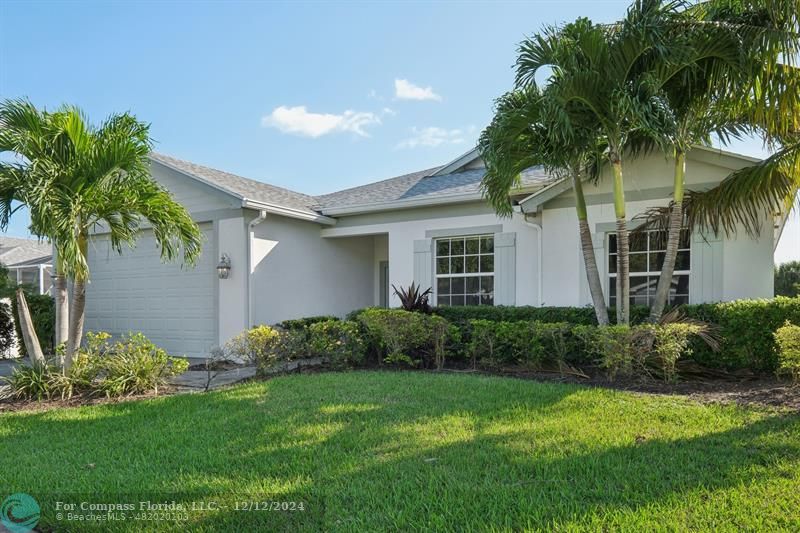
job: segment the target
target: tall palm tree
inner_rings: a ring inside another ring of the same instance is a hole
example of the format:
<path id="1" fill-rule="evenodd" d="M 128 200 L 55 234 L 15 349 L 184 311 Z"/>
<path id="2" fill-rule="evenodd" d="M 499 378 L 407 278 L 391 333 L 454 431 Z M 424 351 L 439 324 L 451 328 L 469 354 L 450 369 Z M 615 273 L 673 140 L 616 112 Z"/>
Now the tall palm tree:
<path id="1" fill-rule="evenodd" d="M 65 368 L 69 367 L 74 353 L 81 343 L 85 312 L 85 288 L 89 279 L 88 250 L 92 230 L 100 228 L 108 232 L 112 247 L 121 254 L 123 244 L 133 246 L 145 222 L 151 227 L 164 260 L 175 260 L 180 257 L 188 264 L 194 264 L 201 250 L 202 234 L 184 207 L 179 204 L 150 176 L 148 155 L 151 149 L 148 126 L 127 113 L 113 115 L 97 127 L 89 125 L 80 109 L 65 106 L 52 113 L 37 110 L 30 102 L 23 100 L 6 100 L 0 106 L 0 149 L 16 154 L 22 161 L 0 166 L 0 223 L 6 224 L 11 200 L 20 201 L 30 209 L 32 233 L 52 240 L 55 249 L 57 270 L 72 281 L 73 287 Z"/>
<path id="2" fill-rule="evenodd" d="M 596 130 L 605 149 L 604 159 L 612 168 L 618 256 L 616 286 L 617 323 L 629 323 L 629 234 L 627 224 L 623 172 L 623 157 L 630 137 L 664 130 L 669 121 L 661 102 L 658 83 L 654 83 L 655 72 L 641 67 L 654 62 L 669 49 L 668 36 L 662 32 L 663 26 L 657 22 L 667 13 L 676 10 L 678 3 L 663 4 L 659 1 L 639 0 L 630 7 L 624 20 L 614 25 L 597 25 L 584 18 L 560 28 L 548 28 L 541 34 L 522 42 L 517 63 L 516 85 L 522 88 L 536 85 L 536 76 L 544 66 L 550 68 L 546 91 L 550 94 L 544 114 L 546 122 L 553 127 L 551 133 L 563 145 L 568 146 L 575 141 L 576 131 Z"/>
<path id="3" fill-rule="evenodd" d="M 724 143 L 744 133 L 760 131 L 770 143 L 798 124 L 790 119 L 797 116 L 798 90 L 800 86 L 800 72 L 790 63 L 796 58 L 800 42 L 798 27 L 798 12 L 800 8 L 796 0 L 772 0 L 748 1 L 712 0 L 689 6 L 683 13 L 665 21 L 672 26 L 672 39 L 678 50 L 683 46 L 699 55 L 692 64 L 667 82 L 664 93 L 676 125 L 665 139 L 675 160 L 673 200 L 669 208 L 661 212 L 661 224 L 668 226 L 666 252 L 650 316 L 651 321 L 658 321 L 665 307 L 672 282 L 681 228 L 684 222 L 683 210 L 687 153 L 696 145 L 711 145 L 713 134 Z M 720 209 L 730 204 L 718 203 L 719 197 L 712 193 L 705 196 L 716 202 L 709 207 Z M 794 193 L 781 187 L 778 192 L 783 202 Z M 740 198 L 747 204 L 758 203 L 758 197 Z M 770 208 L 777 204 L 773 201 L 760 206 Z M 703 204 L 698 199 L 693 202 L 696 208 Z M 743 177 L 756 169 L 739 173 Z M 693 213 L 691 217 L 694 221 L 700 213 Z"/>
<path id="4" fill-rule="evenodd" d="M 500 97 L 496 102 L 495 114 L 491 124 L 482 132 L 479 142 L 479 150 L 486 165 L 486 174 L 482 182 L 483 193 L 500 216 L 511 216 L 512 208 L 508 194 L 518 185 L 521 172 L 531 167 L 540 165 L 556 176 L 571 180 L 575 197 L 582 251 L 588 284 L 597 320 L 601 326 L 609 323 L 608 314 L 592 241 L 582 183 L 592 162 L 594 137 L 591 132 L 584 132 L 585 144 L 574 143 L 568 147 L 556 144 L 549 133 L 550 127 L 541 120 L 545 96 L 536 86 L 510 92 Z"/>

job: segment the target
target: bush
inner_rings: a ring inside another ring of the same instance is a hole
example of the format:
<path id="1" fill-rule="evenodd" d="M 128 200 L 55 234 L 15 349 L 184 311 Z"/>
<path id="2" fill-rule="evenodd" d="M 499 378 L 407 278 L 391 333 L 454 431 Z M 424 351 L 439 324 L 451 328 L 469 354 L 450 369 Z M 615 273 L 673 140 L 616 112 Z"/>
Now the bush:
<path id="1" fill-rule="evenodd" d="M 800 383 L 800 326 L 794 325 L 787 321 L 784 325 L 775 331 L 774 336 L 778 350 L 778 359 L 779 361 L 778 372 L 782 374 L 789 374 L 794 383 Z"/>
<path id="2" fill-rule="evenodd" d="M 375 343 L 385 363 L 404 363 L 412 367 L 431 359 L 438 369 L 443 367 L 447 344 L 458 337 L 458 333 L 443 317 L 394 309 L 370 308 L 359 312 L 356 316 L 365 329 L 368 342 Z"/>
<path id="3" fill-rule="evenodd" d="M 621 325 L 612 325 L 604 327 L 579 326 L 574 329 L 575 334 L 582 339 L 588 353 L 595 357 L 599 366 L 605 369 L 609 379 L 613 380 L 619 375 L 628 376 L 644 371 L 644 364 L 646 352 L 647 335 L 641 335 L 649 326 L 640 327 Z"/>
<path id="4" fill-rule="evenodd" d="M 15 329 L 13 317 L 10 306 L 4 303 L 0 303 L 0 358 L 5 357 L 14 344 L 16 338 L 15 333 Z"/>
<path id="5" fill-rule="evenodd" d="M 119 341 L 110 346 L 101 347 L 107 354 L 101 361 L 103 376 L 99 383 L 98 389 L 108 396 L 119 396 L 137 394 L 153 391 L 157 394 L 159 386 L 163 386 L 168 378 L 186 371 L 189 365 L 186 359 L 170 357 L 165 350 L 161 349 L 140 333 L 135 333 L 124 337 Z"/>
<path id="6" fill-rule="evenodd" d="M 278 324 L 279 327 L 286 330 L 303 330 L 315 323 L 323 322 L 338 321 L 340 318 L 333 316 L 321 315 L 317 316 L 305 317 L 297 319 L 284 320 Z"/>
<path id="7" fill-rule="evenodd" d="M 665 381 L 672 382 L 677 379 L 677 361 L 682 357 L 691 355 L 692 350 L 690 346 L 692 338 L 699 335 L 705 327 L 697 324 L 679 322 L 660 325 L 649 326 L 653 339 L 653 355 L 654 362 L 659 368 Z"/>
<path id="8" fill-rule="evenodd" d="M 25 295 L 31 316 L 32 321 L 44 354 L 54 354 L 55 327 L 55 310 L 54 299 L 48 295 L 42 295 L 26 292 Z M 12 309 L 15 325 L 16 338 L 19 339 L 18 346 L 19 355 L 23 356 L 27 355 L 18 319 L 19 315 L 16 296 L 15 295 L 10 297 L 12 304 Z"/>
<path id="9" fill-rule="evenodd" d="M 281 343 L 281 336 L 277 330 L 265 325 L 259 325 L 243 332 L 229 340 L 223 347 L 223 352 L 226 358 L 240 362 L 252 363 L 260 367 L 270 367 L 281 358 L 278 348 Z"/>
<path id="10" fill-rule="evenodd" d="M 461 325 L 471 320 L 505 321 L 509 322 L 522 321 L 536 321 L 544 323 L 554 323 L 565 322 L 572 325 L 597 325 L 593 307 L 545 307 L 523 306 L 516 307 L 510 306 L 454 306 L 452 307 L 438 307 L 433 309 L 433 313 L 443 317 L 454 324 Z M 644 323 L 649 315 L 649 308 L 641 306 L 632 306 L 631 311 L 631 323 Z M 613 307 L 609 312 L 609 316 L 613 321 L 616 315 Z"/>
<path id="11" fill-rule="evenodd" d="M 758 372 L 773 373 L 779 368 L 777 345 L 773 332 L 789 321 L 795 324 L 800 324 L 800 298 L 777 297 L 773 299 L 743 300 L 712 304 L 687 305 L 682 308 L 687 317 L 701 320 L 718 326 L 721 339 L 719 352 L 715 352 L 697 340 L 692 341 L 693 359 L 703 365 L 731 370 L 740 369 L 751 369 Z"/>
<path id="12" fill-rule="evenodd" d="M 308 342 L 311 353 L 328 358 L 331 365 L 337 367 L 355 366 L 363 361 L 366 350 L 366 344 L 361 333 L 360 325 L 356 322 L 352 321 L 328 320 L 314 323 L 308 326 Z"/>
<path id="13" fill-rule="evenodd" d="M 13 395 L 19 398 L 38 399 L 68 398 L 79 392 L 91 394 L 102 393 L 108 396 L 118 396 L 151 392 L 158 393 L 158 388 L 164 385 L 167 379 L 188 369 L 188 360 L 170 357 L 163 349 L 156 346 L 141 333 L 131 334 L 114 343 L 110 343 L 111 335 L 103 332 L 96 333 L 88 332 L 86 345 L 76 353 L 72 366 L 65 372 L 49 362 L 43 365 L 23 366 L 16 369 L 12 375 L 4 380 L 11 386 Z"/>
<path id="14" fill-rule="evenodd" d="M 573 362 L 581 360 L 582 349 L 577 339 L 572 333 L 572 326 L 566 322 L 548 323 L 535 321 L 497 322 L 486 320 L 471 320 L 469 324 L 471 337 L 468 347 L 474 363 L 479 357 L 487 364 L 510 364 L 521 365 L 533 368 L 540 368 L 545 363 L 563 364 L 568 361 Z"/>

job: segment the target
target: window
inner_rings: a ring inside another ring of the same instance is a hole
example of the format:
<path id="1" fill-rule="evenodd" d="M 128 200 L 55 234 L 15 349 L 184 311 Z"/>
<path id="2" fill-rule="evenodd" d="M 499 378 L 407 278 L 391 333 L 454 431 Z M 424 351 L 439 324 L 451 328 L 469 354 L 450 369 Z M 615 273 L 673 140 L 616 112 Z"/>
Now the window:
<path id="1" fill-rule="evenodd" d="M 494 305 L 494 237 L 489 235 L 436 239 L 435 244 L 436 300 L 438 306 L 485 305 Z"/>
<path id="2" fill-rule="evenodd" d="M 630 304 L 648 306 L 652 304 L 665 254 L 667 235 L 667 231 L 651 231 L 630 233 Z M 689 303 L 690 243 L 688 230 L 684 229 L 681 233 L 673 278 L 668 298 L 669 305 Z M 616 234 L 608 234 L 609 305 L 616 306 L 617 248 Z"/>

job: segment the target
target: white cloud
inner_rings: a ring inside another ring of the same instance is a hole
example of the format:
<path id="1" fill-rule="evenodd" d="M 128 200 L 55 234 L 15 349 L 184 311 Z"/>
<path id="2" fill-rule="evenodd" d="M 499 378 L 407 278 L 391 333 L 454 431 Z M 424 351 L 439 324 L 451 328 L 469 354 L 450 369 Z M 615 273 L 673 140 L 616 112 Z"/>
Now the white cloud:
<path id="1" fill-rule="evenodd" d="M 430 86 L 424 88 L 417 86 L 405 79 L 395 79 L 395 98 L 403 100 L 428 100 L 441 101 L 442 99 L 440 95 L 436 94 Z"/>
<path id="2" fill-rule="evenodd" d="M 411 136 L 397 144 L 396 148 L 400 149 L 422 147 L 436 147 L 445 144 L 459 144 L 465 142 L 464 134 L 464 130 L 458 129 L 447 129 L 436 127 L 431 127 L 419 128 L 413 127 L 411 130 Z"/>
<path id="3" fill-rule="evenodd" d="M 382 110 L 382 114 L 385 115 L 390 116 L 394 116 L 398 113 L 396 111 L 391 108 L 387 107 L 384 107 Z"/>
<path id="4" fill-rule="evenodd" d="M 351 110 L 345 111 L 341 114 L 319 113 L 309 112 L 305 106 L 297 106 L 293 107 L 281 106 L 276 108 L 268 115 L 262 117 L 261 124 L 265 127 L 274 127 L 282 132 L 315 138 L 331 133 L 344 132 L 350 132 L 363 137 L 370 136 L 365 129 L 368 126 L 380 124 L 382 120 L 372 112 L 359 112 Z"/>

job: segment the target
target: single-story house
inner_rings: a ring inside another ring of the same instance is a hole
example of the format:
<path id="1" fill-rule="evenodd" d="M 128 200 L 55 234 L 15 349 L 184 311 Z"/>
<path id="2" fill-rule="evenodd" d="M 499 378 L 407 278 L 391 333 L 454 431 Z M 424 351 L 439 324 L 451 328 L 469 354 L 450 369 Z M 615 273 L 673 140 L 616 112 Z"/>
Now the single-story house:
<path id="1" fill-rule="evenodd" d="M 48 243 L 33 239 L 18 238 L 5 236 L 0 236 L 0 264 L 7 268 L 9 277 L 13 282 L 32 286 L 36 288 L 40 294 L 50 293 L 52 286 L 52 246 Z"/>
<path id="2" fill-rule="evenodd" d="M 365 306 L 398 306 L 390 285 L 406 286 L 413 281 L 432 289 L 435 305 L 494 305 L 583 306 L 590 304 L 570 185 L 535 168 L 526 171 L 512 196 L 517 209 L 511 218 L 499 218 L 481 197 L 480 184 L 485 168 L 475 149 L 445 165 L 320 196 L 310 196 L 160 154 L 152 154 L 152 173 L 190 212 L 205 234 L 206 244 L 196 268 L 161 263 L 152 233 L 145 230 L 136 248 L 116 255 L 102 231 L 94 235 L 90 248 L 91 282 L 87 291 L 87 329 L 112 332 L 141 331 L 172 353 L 199 357 L 250 326 L 310 315 L 341 315 Z M 756 239 L 741 231 L 729 237 L 695 233 L 682 241 L 671 297 L 674 302 L 705 302 L 773 296 L 773 251 L 784 218 L 764 212 L 763 231 Z M 651 207 L 669 204 L 674 164 L 659 154 L 630 162 L 626 167 L 626 196 L 631 219 Z M 585 191 L 598 261 L 607 296 L 613 300 L 615 252 L 611 179 L 587 185 Z M 712 187 L 732 171 L 755 162 L 749 157 L 700 147 L 690 153 L 686 170 L 689 189 Z M 631 285 L 634 302 L 647 305 L 655 291 L 663 242 L 654 234 L 635 243 L 631 260 Z"/>

